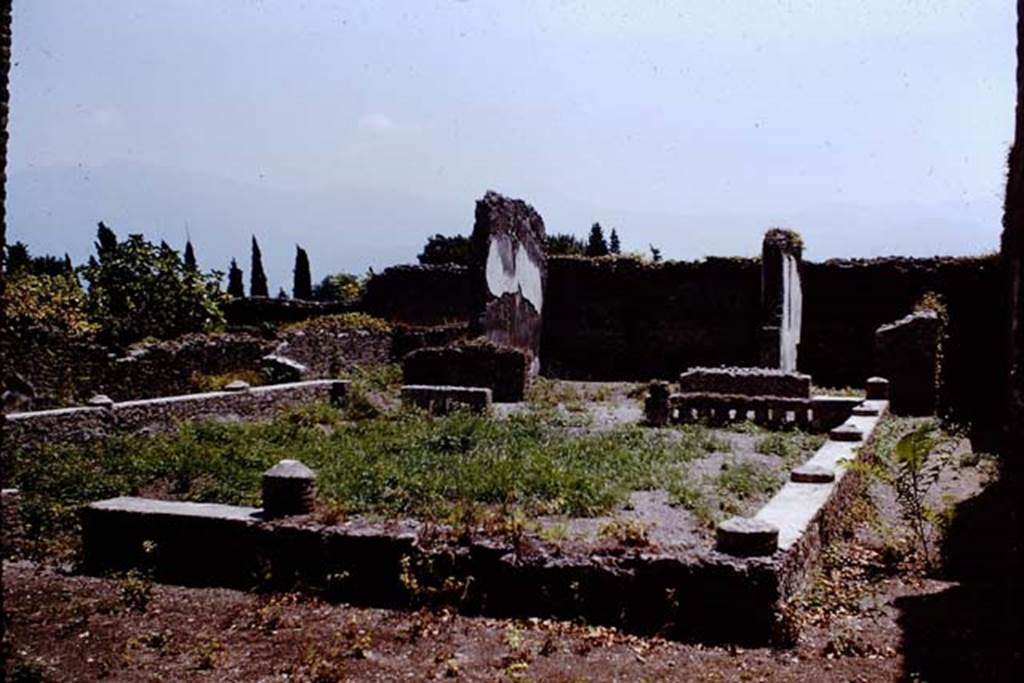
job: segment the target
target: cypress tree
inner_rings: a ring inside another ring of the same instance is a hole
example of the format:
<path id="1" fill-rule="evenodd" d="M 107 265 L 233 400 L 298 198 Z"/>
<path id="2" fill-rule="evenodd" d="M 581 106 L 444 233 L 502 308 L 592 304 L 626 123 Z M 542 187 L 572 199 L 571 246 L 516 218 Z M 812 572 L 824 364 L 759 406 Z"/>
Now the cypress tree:
<path id="1" fill-rule="evenodd" d="M 266 276 L 263 268 L 261 251 L 254 235 L 251 246 L 252 251 L 251 256 L 250 291 L 250 296 L 268 296 L 268 285 Z"/>
<path id="2" fill-rule="evenodd" d="M 243 280 L 243 274 L 242 269 L 238 268 L 236 260 L 232 258 L 228 274 L 228 280 L 227 293 L 231 296 L 238 298 L 242 298 L 245 296 Z"/>
<path id="3" fill-rule="evenodd" d="M 29 269 L 31 262 L 31 257 L 27 245 L 21 241 L 17 241 L 7 245 L 7 259 L 6 268 L 8 273 Z"/>
<path id="4" fill-rule="evenodd" d="M 619 238 L 615 229 L 613 228 L 610 233 L 609 248 L 610 253 L 617 255 L 621 253 L 621 247 Z"/>
<path id="5" fill-rule="evenodd" d="M 296 244 L 296 254 L 294 270 L 293 293 L 294 298 L 300 300 L 312 300 L 312 285 L 310 267 L 307 252 Z"/>
<path id="6" fill-rule="evenodd" d="M 116 248 L 117 244 L 117 239 L 115 233 L 101 221 L 98 223 L 97 240 L 95 244 L 95 248 L 101 262 L 105 256 Z"/>
<path id="7" fill-rule="evenodd" d="M 605 256 L 609 254 L 608 245 L 604 236 L 603 230 L 600 223 L 595 222 L 592 226 L 586 250 L 585 255 L 589 257 L 594 257 Z"/>
<path id="8" fill-rule="evenodd" d="M 185 267 L 189 270 L 194 271 L 198 271 L 197 263 L 194 252 L 193 246 L 190 240 L 187 240 L 184 255 L 184 261 Z"/>

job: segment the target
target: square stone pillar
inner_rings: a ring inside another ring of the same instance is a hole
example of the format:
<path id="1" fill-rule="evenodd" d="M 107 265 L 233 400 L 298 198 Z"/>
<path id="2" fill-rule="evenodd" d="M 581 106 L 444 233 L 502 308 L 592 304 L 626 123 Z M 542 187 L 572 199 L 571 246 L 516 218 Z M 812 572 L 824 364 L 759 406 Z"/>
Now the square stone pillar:
<path id="1" fill-rule="evenodd" d="M 802 317 L 802 292 L 800 274 L 800 267 L 802 256 L 802 241 L 799 235 L 792 231 L 775 228 L 766 231 L 762 248 L 762 319 L 759 343 L 761 366 L 781 369 L 786 372 L 797 372 L 797 354 L 800 340 Z"/>

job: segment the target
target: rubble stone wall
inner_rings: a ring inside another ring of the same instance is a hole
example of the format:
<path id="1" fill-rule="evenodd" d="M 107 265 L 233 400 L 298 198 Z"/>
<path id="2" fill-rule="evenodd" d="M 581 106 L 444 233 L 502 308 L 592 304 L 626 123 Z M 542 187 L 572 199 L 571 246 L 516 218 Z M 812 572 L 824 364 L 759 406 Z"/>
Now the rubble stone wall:
<path id="1" fill-rule="evenodd" d="M 182 422 L 192 420 L 211 420 L 234 421 L 266 419 L 288 406 L 319 402 L 341 402 L 347 391 L 347 382 L 328 380 L 310 381 L 250 388 L 242 391 L 201 393 L 115 403 L 106 407 L 82 407 L 8 414 L 4 418 L 5 449 L 36 448 L 57 443 L 82 443 L 116 434 L 152 433 L 170 430 Z"/>

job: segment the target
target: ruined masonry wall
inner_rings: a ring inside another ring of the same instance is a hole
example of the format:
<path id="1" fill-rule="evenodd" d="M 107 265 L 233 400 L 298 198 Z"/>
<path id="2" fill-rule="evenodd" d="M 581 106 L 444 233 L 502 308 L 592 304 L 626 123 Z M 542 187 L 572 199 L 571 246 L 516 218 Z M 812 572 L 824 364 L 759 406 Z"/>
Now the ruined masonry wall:
<path id="1" fill-rule="evenodd" d="M 213 392 L 116 403 L 109 407 L 82 407 L 9 414 L 4 417 L 5 449 L 34 448 L 57 443 L 82 443 L 120 433 L 149 433 L 167 431 L 187 420 L 225 420 L 232 421 L 266 419 L 288 406 L 325 401 L 340 401 L 346 393 L 348 383 L 331 380 L 310 381 L 253 388 L 236 392 Z"/>

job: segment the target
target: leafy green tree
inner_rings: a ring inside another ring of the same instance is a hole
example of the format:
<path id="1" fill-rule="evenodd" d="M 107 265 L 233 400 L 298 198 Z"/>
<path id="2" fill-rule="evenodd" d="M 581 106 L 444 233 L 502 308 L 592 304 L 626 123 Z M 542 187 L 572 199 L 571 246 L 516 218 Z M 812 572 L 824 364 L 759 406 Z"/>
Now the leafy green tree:
<path id="1" fill-rule="evenodd" d="M 416 257 L 422 265 L 458 265 L 469 266 L 472 261 L 471 243 L 468 237 L 460 235 L 449 237 L 439 234 L 429 237 L 423 251 Z"/>
<path id="2" fill-rule="evenodd" d="M 236 259 L 232 258 L 228 273 L 228 278 L 227 295 L 237 298 L 242 298 L 245 296 L 243 280 L 243 272 L 237 265 Z"/>
<path id="3" fill-rule="evenodd" d="M 286 290 L 282 287 L 280 287 L 277 296 L 278 299 L 284 300 L 289 298 L 289 297 Z"/>
<path id="4" fill-rule="evenodd" d="M 313 300 L 335 302 L 354 303 L 361 299 L 365 288 L 365 279 L 349 273 L 337 273 L 324 277 L 314 288 L 312 294 Z"/>
<path id="5" fill-rule="evenodd" d="M 262 257 L 260 249 L 255 236 L 253 236 L 251 246 L 250 296 L 269 296 L 268 291 L 268 284 L 262 261 Z"/>
<path id="6" fill-rule="evenodd" d="M 97 245 L 99 259 L 93 259 L 81 270 L 89 285 L 87 303 L 90 319 L 98 325 L 102 337 L 109 342 L 127 344 L 145 337 L 170 338 L 184 333 L 214 329 L 224 323 L 220 307 L 222 299 L 219 284 L 222 274 L 215 271 L 205 274 L 188 270 L 176 251 L 166 246 L 155 246 L 138 233 L 121 242 L 104 242 L 104 226 L 100 226 Z"/>
<path id="7" fill-rule="evenodd" d="M 16 333 L 22 329 L 43 327 L 66 335 L 77 335 L 96 331 L 96 327 L 89 319 L 87 308 L 87 298 L 74 273 L 64 273 L 56 275 L 30 273 L 26 270 L 19 270 L 7 278 L 3 304 L 6 318 L 12 332 Z"/>
<path id="8" fill-rule="evenodd" d="M 615 229 L 613 228 L 611 231 L 609 241 L 609 253 L 617 255 L 621 254 L 621 247 L 619 238 Z"/>
<path id="9" fill-rule="evenodd" d="M 657 263 L 662 261 L 662 257 L 661 250 L 653 246 L 653 244 L 649 244 L 649 248 L 651 253 L 651 258 L 652 262 Z"/>
<path id="10" fill-rule="evenodd" d="M 604 236 L 603 229 L 600 223 L 595 222 L 591 228 L 587 245 L 585 255 L 589 257 L 594 257 L 607 256 L 609 252 L 608 244 Z"/>
<path id="11" fill-rule="evenodd" d="M 546 251 L 548 255 L 584 255 L 586 250 L 586 246 L 583 241 L 570 234 L 553 234 L 546 237 Z"/>
<path id="12" fill-rule="evenodd" d="M 6 246 L 7 257 L 6 264 L 6 273 L 12 273 L 29 270 L 31 259 L 27 245 L 19 240 Z"/>
<path id="13" fill-rule="evenodd" d="M 297 244 L 294 270 L 293 297 L 300 300 L 309 300 L 313 299 L 310 266 L 307 252 Z"/>
<path id="14" fill-rule="evenodd" d="M 43 275 L 54 276 L 67 274 L 69 270 L 69 257 L 60 258 L 50 255 L 45 255 L 37 257 L 33 257 L 25 243 L 19 241 L 7 245 L 6 273 L 11 274 L 21 272 L 34 275 Z"/>

